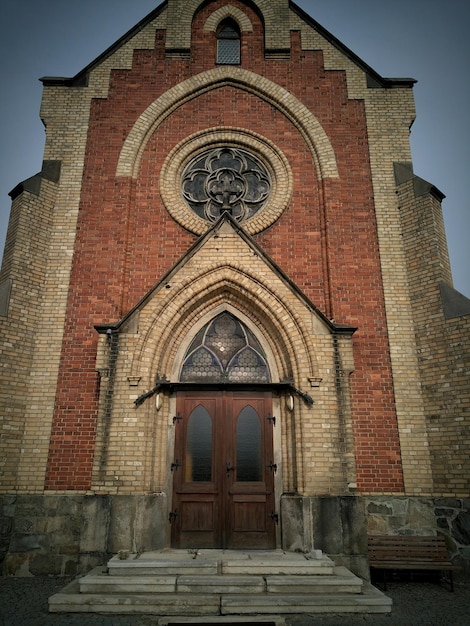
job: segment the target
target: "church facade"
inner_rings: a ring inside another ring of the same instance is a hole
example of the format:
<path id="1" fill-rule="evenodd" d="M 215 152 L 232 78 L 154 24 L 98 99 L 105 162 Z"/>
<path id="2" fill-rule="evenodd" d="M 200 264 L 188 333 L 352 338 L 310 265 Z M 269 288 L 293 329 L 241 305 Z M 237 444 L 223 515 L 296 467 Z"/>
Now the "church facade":
<path id="1" fill-rule="evenodd" d="M 367 533 L 445 534 L 455 562 L 468 564 L 470 461 L 470 301 L 453 289 L 441 210 L 442 193 L 414 173 L 408 139 L 414 117 L 413 80 L 382 77 L 289 0 L 167 0 L 74 78 L 45 77 L 41 115 L 47 131 L 43 170 L 11 191 L 12 209 L 0 280 L 1 386 L 0 545 L 4 574 L 81 574 L 121 549 L 140 552 L 165 548 L 281 549 L 307 552 L 320 549 L 367 578 Z"/>

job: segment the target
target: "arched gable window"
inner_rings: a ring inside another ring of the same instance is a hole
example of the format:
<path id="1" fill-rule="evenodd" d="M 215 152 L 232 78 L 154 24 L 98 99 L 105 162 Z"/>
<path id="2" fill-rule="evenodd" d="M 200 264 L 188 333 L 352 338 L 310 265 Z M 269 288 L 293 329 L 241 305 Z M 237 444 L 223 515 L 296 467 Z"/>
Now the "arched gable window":
<path id="1" fill-rule="evenodd" d="M 227 19 L 221 23 L 217 32 L 217 64 L 225 64 L 238 65 L 241 61 L 241 39 L 239 27 L 235 21 L 231 19 Z"/>
<path id="2" fill-rule="evenodd" d="M 243 323 L 228 312 L 223 312 L 205 326 L 198 332 L 187 351 L 184 359 L 180 377 L 180 382 L 203 383 L 225 382 L 240 383 L 270 383 L 271 379 L 266 357 L 260 344 L 254 335 Z"/>

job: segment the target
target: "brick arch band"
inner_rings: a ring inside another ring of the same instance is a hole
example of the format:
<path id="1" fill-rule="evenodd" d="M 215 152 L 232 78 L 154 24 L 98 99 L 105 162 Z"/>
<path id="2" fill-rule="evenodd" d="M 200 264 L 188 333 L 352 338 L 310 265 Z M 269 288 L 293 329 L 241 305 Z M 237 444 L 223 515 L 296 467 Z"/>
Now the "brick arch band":
<path id="1" fill-rule="evenodd" d="M 179 192 L 182 172 L 188 161 L 201 150 L 210 146 L 214 148 L 226 146 L 237 147 L 251 151 L 261 157 L 271 176 L 272 188 L 269 203 L 251 218 L 244 222 L 243 227 L 246 232 L 253 234 L 260 232 L 276 221 L 287 207 L 291 198 L 293 186 L 293 178 L 287 158 L 283 154 L 273 143 L 259 134 L 235 127 L 219 127 L 198 132 L 188 137 L 174 148 L 168 155 L 161 169 L 159 185 L 163 202 L 171 216 L 186 229 L 196 234 L 206 233 L 208 225 L 207 221 L 196 215 L 188 206 Z"/>
<path id="2" fill-rule="evenodd" d="M 196 277 L 192 275 L 181 282 L 171 299 L 163 308 L 157 309 L 145 326 L 141 328 L 138 341 L 133 351 L 131 375 L 136 378 L 146 370 L 148 379 L 143 382 L 148 386 L 152 384 L 154 373 L 172 374 L 182 354 L 180 345 L 202 317 L 220 305 L 229 304 L 242 313 L 258 328 L 269 344 L 268 351 L 273 356 L 279 379 L 292 378 L 297 382 L 303 378 L 317 375 L 318 369 L 317 357 L 308 338 L 310 329 L 308 316 L 304 318 L 288 306 L 270 286 L 251 276 L 235 264 L 216 267 Z M 190 286 L 193 296 L 188 299 L 187 291 Z M 149 369 L 142 365 L 146 362 L 152 363 Z"/>
<path id="3" fill-rule="evenodd" d="M 229 86 L 246 90 L 274 106 L 288 118 L 300 132 L 309 147 L 316 169 L 317 175 L 320 180 L 327 178 L 338 178 L 338 171 L 335 154 L 330 141 L 319 121 L 298 99 L 286 90 L 268 79 L 250 71 L 236 67 L 222 66 L 199 74 L 182 82 L 169 90 L 152 103 L 138 118 L 125 141 L 120 154 L 115 176 L 137 178 L 143 153 L 149 140 L 161 123 L 183 104 L 213 89 Z"/>
<path id="4" fill-rule="evenodd" d="M 290 45 L 289 14 L 289 0 L 257 0 L 256 5 L 261 13 L 265 28 L 266 49 L 289 49 Z M 202 4 L 201 0 L 169 0 L 168 8 L 169 15 L 166 45 L 167 49 L 189 49 L 191 44 L 191 27 L 194 16 Z M 179 19 L 171 19 L 177 16 Z"/>
<path id="5" fill-rule="evenodd" d="M 227 5 L 212 13 L 206 21 L 204 25 L 204 31 L 214 32 L 216 31 L 221 21 L 227 18 L 232 18 L 237 22 L 240 28 L 241 32 L 253 32 L 253 26 L 248 16 L 239 9 L 231 5 Z"/>

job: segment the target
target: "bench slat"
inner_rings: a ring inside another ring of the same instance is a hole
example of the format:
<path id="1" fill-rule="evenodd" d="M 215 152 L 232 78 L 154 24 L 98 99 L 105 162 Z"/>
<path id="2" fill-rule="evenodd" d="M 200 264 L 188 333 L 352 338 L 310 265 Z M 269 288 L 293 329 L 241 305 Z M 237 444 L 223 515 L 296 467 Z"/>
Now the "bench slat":
<path id="1" fill-rule="evenodd" d="M 380 569 L 449 571 L 451 578 L 451 587 L 453 591 L 452 572 L 462 568 L 452 563 L 449 557 L 445 539 L 442 535 L 433 536 L 383 535 L 369 535 L 368 540 L 369 563 L 371 568 Z"/>

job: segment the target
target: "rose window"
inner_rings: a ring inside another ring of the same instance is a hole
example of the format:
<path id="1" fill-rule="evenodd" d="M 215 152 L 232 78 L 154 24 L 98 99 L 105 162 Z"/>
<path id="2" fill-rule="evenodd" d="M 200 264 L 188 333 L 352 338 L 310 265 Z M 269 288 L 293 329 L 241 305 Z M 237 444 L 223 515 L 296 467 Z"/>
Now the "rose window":
<path id="1" fill-rule="evenodd" d="M 183 171 L 182 180 L 182 191 L 184 199 L 192 210 L 201 218 L 210 222 L 216 221 L 223 212 L 228 212 L 238 221 L 244 221 L 249 219 L 262 209 L 270 195 L 272 185 L 270 177 L 266 168 L 258 158 L 244 150 L 233 148 L 217 148 L 203 153 L 192 159 Z"/>

